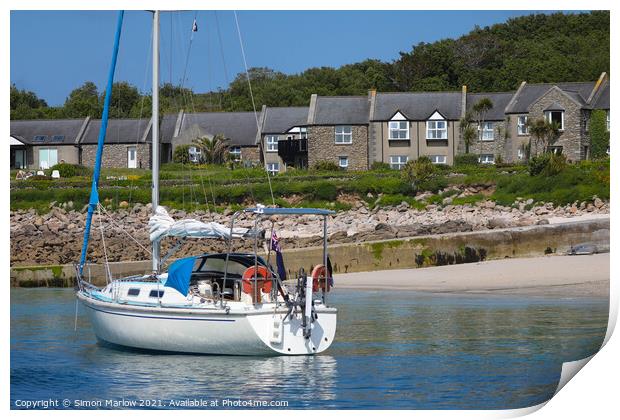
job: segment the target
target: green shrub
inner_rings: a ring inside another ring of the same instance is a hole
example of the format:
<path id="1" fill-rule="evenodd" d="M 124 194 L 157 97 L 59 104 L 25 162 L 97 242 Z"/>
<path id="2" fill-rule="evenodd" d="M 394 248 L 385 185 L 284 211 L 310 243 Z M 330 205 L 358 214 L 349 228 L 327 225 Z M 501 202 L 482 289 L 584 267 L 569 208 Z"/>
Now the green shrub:
<path id="1" fill-rule="evenodd" d="M 376 161 L 371 164 L 371 170 L 383 171 L 387 170 L 391 170 L 391 166 L 387 163 L 378 161 Z"/>
<path id="2" fill-rule="evenodd" d="M 429 157 L 425 156 L 421 156 L 416 160 L 407 162 L 403 168 L 402 177 L 413 185 L 417 186 L 420 184 L 430 180 L 435 175 L 436 171 L 435 165 L 431 161 Z"/>
<path id="3" fill-rule="evenodd" d="M 606 111 L 602 110 L 593 110 L 591 114 L 590 126 L 591 148 L 591 154 L 592 158 L 599 158 L 607 156 L 607 149 L 609 146 L 610 138 L 610 134 L 607 130 L 606 119 Z"/>
<path id="4" fill-rule="evenodd" d="M 330 161 L 329 161 L 317 161 L 312 167 L 313 170 L 318 171 L 338 171 L 342 169 L 335 163 Z"/>
<path id="5" fill-rule="evenodd" d="M 311 186 L 312 187 L 310 196 L 315 200 L 323 200 L 332 201 L 336 199 L 338 192 L 336 186 L 331 183 L 326 181 L 322 181 Z"/>
<path id="6" fill-rule="evenodd" d="M 531 158 L 528 163 L 528 171 L 531 176 L 536 176 L 542 173 L 545 169 L 549 162 L 550 155 L 545 153 Z"/>
<path id="7" fill-rule="evenodd" d="M 90 176 L 91 172 L 91 169 L 81 165 L 66 163 L 60 163 L 55 165 L 50 168 L 51 171 L 58 170 L 61 178 L 69 178 L 77 176 Z"/>
<path id="8" fill-rule="evenodd" d="M 455 156 L 454 160 L 455 162 L 455 166 L 478 166 L 479 164 L 479 159 L 478 155 L 471 153 L 467 154 L 464 154 Z"/>
<path id="9" fill-rule="evenodd" d="M 189 154 L 190 145 L 180 145 L 175 148 L 173 155 L 173 162 L 179 164 L 186 164 L 190 163 Z"/>
<path id="10" fill-rule="evenodd" d="M 550 153 L 546 153 L 541 155 L 531 158 L 528 164 L 528 169 L 531 176 L 543 175 L 546 176 L 553 176 L 562 172 L 567 166 L 567 160 L 565 155 Z"/>
<path id="11" fill-rule="evenodd" d="M 543 171 L 543 175 L 548 176 L 554 176 L 559 174 L 566 169 L 567 165 L 567 160 L 565 155 L 559 154 L 551 154 L 548 162 Z"/>

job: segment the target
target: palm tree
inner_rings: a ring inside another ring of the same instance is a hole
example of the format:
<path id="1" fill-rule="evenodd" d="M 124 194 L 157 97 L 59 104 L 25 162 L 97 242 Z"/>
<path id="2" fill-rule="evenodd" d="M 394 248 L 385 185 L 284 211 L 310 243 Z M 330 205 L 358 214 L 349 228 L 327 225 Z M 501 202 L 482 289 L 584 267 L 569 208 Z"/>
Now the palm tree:
<path id="1" fill-rule="evenodd" d="M 201 161 L 212 164 L 223 164 L 229 159 L 229 140 L 225 138 L 222 134 L 218 134 L 210 138 L 205 136 L 194 139 L 193 144 L 201 150 Z"/>
<path id="2" fill-rule="evenodd" d="M 471 112 L 467 112 L 463 118 L 461 118 L 459 126 L 460 127 L 461 137 L 465 145 L 465 153 L 469 154 L 471 145 L 477 136 L 476 129 L 471 125 L 472 117 Z"/>
<path id="3" fill-rule="evenodd" d="M 543 118 L 542 118 L 529 122 L 528 126 L 530 134 L 530 150 L 532 145 L 532 141 L 533 139 L 533 156 L 537 156 L 539 144 L 544 146 L 543 150 L 546 150 L 557 138 L 559 134 L 559 124 L 555 122 L 550 122 Z"/>
<path id="4" fill-rule="evenodd" d="M 480 99 L 477 103 L 473 105 L 472 110 L 476 118 L 477 123 L 479 132 L 478 137 L 480 144 L 480 156 L 482 153 L 482 136 L 483 130 L 482 130 L 486 115 L 489 110 L 493 108 L 493 104 L 491 100 L 487 97 Z"/>

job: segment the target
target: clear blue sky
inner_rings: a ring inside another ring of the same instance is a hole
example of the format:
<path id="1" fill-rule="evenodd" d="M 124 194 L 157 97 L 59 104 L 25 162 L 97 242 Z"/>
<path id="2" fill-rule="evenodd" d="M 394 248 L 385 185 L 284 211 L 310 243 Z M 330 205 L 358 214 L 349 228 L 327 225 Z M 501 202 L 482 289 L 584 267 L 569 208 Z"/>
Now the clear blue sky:
<path id="1" fill-rule="evenodd" d="M 485 26 L 506 21 L 510 17 L 534 13 L 529 11 L 239 11 L 238 15 L 249 67 L 265 66 L 289 74 L 298 73 L 310 67 L 325 66 L 336 67 L 370 58 L 390 61 L 398 58 L 400 51 L 409 51 L 414 44 L 459 36 L 468 32 L 476 25 Z M 105 85 L 111 53 L 117 12 L 109 11 L 11 11 L 10 65 L 11 81 L 20 88 L 34 91 L 50 105 L 61 105 L 71 90 L 86 81 L 92 81 L 101 89 Z M 237 36 L 233 12 L 217 11 L 224 59 L 220 49 L 215 11 L 163 12 L 161 16 L 161 79 L 178 84 L 183 73 L 193 18 L 197 14 L 198 31 L 194 36 L 185 85 L 199 92 L 223 88 L 244 68 Z M 150 92 L 150 50 L 151 14 L 143 11 L 127 11 L 125 15 L 116 79 L 129 81 L 143 92 Z"/>

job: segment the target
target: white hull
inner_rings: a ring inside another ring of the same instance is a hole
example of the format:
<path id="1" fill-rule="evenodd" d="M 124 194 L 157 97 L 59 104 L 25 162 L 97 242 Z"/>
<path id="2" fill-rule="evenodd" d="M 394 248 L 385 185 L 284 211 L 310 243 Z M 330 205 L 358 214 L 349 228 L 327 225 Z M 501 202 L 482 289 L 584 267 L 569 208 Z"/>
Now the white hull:
<path id="1" fill-rule="evenodd" d="M 162 351 L 209 354 L 236 355 L 300 355 L 317 354 L 326 350 L 333 343 L 336 327 L 337 309 L 318 306 L 316 310 L 318 318 L 312 323 L 312 334 L 308 340 L 303 337 L 302 321 L 303 313 L 294 314 L 281 324 L 281 343 L 273 342 L 274 325 L 286 315 L 286 307 L 280 307 L 274 312 L 274 304 L 266 304 L 254 306 L 243 305 L 239 302 L 228 310 L 216 308 L 180 308 L 152 306 L 140 306 L 99 300 L 80 292 L 78 297 L 84 306 L 93 326 L 96 336 L 101 340 L 118 345 L 135 348 Z"/>

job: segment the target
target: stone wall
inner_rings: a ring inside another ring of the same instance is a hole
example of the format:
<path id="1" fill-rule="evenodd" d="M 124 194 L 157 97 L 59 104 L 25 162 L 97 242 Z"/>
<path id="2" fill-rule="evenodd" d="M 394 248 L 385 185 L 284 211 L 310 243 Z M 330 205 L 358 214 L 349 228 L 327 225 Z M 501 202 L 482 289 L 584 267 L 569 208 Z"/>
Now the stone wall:
<path id="1" fill-rule="evenodd" d="M 512 133 L 509 130 L 507 138 L 507 125 L 505 120 L 499 121 L 486 121 L 488 122 L 492 122 L 494 126 L 494 140 L 483 140 L 475 139 L 470 146 L 469 151 L 474 154 L 480 155 L 487 154 L 493 155 L 496 160 L 499 155 L 504 162 L 508 162 L 511 157 L 507 146 L 512 137 Z M 462 149 L 464 154 L 465 149 L 464 144 L 458 150 Z M 460 143 L 464 143 L 461 140 Z"/>
<path id="2" fill-rule="evenodd" d="M 537 101 L 531 105 L 529 116 L 530 121 L 544 118 L 544 110 L 556 103 L 560 105 L 564 108 L 564 128 L 553 145 L 563 147 L 563 153 L 570 161 L 578 161 L 582 159 L 583 151 L 583 146 L 590 146 L 583 134 L 585 133 L 585 125 L 580 106 L 565 94 L 557 89 L 551 89 Z M 543 145 L 538 145 L 538 154 L 543 151 Z M 532 145 L 532 153 L 534 153 L 534 145 Z"/>
<path id="3" fill-rule="evenodd" d="M 150 168 L 151 164 L 151 149 L 150 144 L 141 143 L 139 144 L 105 144 L 102 156 L 102 167 L 109 168 L 128 168 L 128 147 L 136 147 L 137 157 L 137 168 Z M 93 168 L 96 157 L 97 144 L 82 145 L 82 165 Z"/>
<path id="4" fill-rule="evenodd" d="M 308 127 L 308 166 L 312 167 L 318 162 L 327 161 L 339 164 L 339 156 L 347 156 L 349 161 L 348 166 L 348 170 L 366 170 L 369 168 L 368 161 L 368 127 L 365 125 L 352 125 L 352 144 L 335 144 L 335 126 L 314 126 Z"/>
<path id="5" fill-rule="evenodd" d="M 260 163 L 262 159 L 261 160 L 260 154 L 260 150 L 258 146 L 243 146 L 241 149 L 241 159 L 245 162 L 249 162 Z"/>

